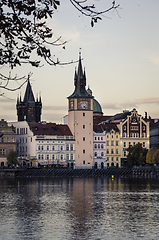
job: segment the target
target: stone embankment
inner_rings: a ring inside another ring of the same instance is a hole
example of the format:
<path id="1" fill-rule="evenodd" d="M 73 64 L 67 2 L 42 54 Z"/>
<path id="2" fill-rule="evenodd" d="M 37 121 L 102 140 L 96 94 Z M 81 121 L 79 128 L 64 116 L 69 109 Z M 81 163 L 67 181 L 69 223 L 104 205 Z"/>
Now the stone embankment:
<path id="1" fill-rule="evenodd" d="M 159 178 L 159 169 L 155 168 L 117 168 L 97 169 L 63 169 L 43 168 L 30 168 L 26 169 L 0 169 L 0 177 L 11 177 L 22 178 L 27 177 L 25 178 L 38 177 L 88 177 L 109 177 L 130 178 Z"/>

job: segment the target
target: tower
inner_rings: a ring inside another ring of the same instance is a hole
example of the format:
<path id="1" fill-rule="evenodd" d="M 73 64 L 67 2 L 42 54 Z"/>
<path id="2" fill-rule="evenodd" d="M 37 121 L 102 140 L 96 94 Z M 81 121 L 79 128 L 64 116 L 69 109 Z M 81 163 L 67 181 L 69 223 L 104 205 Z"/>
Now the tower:
<path id="1" fill-rule="evenodd" d="M 68 97 L 68 124 L 75 138 L 75 163 L 76 167 L 92 167 L 93 165 L 93 96 L 87 93 L 86 88 L 85 90 L 86 82 L 86 78 L 85 69 L 83 73 L 81 58 L 81 53 L 79 53 L 79 57 L 78 70 L 75 69 L 74 82 L 75 89 L 73 93 Z"/>
<path id="2" fill-rule="evenodd" d="M 28 80 L 27 85 L 23 101 L 21 99 L 21 95 L 20 98 L 18 96 L 16 107 L 17 109 L 18 121 L 36 122 L 40 122 L 41 120 L 41 111 L 42 107 L 41 96 L 40 96 L 38 101 L 38 96 L 35 102 L 35 100 L 31 86 L 29 79 Z"/>

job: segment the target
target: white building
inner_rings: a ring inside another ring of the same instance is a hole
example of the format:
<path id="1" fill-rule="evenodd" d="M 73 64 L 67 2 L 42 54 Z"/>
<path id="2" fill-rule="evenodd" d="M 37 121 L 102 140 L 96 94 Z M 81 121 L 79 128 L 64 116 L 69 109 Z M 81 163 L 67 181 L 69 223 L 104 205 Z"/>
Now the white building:
<path id="1" fill-rule="evenodd" d="M 23 165 L 27 164 L 29 166 L 50 166 L 57 165 L 74 167 L 75 152 L 74 139 L 70 130 L 68 126 L 59 124 L 51 123 L 45 123 L 47 122 L 41 123 L 29 123 L 25 121 L 17 122 L 13 123 L 16 128 L 17 151 L 19 158 L 22 162 Z"/>

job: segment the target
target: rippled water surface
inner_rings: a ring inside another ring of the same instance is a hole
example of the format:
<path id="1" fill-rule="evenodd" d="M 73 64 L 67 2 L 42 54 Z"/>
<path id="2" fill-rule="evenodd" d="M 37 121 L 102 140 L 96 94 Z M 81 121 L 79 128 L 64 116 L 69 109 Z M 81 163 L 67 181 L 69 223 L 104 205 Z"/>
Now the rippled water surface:
<path id="1" fill-rule="evenodd" d="M 101 178 L 95 179 L 91 178 L 57 179 L 50 179 L 0 179 L 0 240 L 27 240 L 43 240 L 47 239 L 54 240 L 69 240 L 73 239 L 77 240 L 88 239 L 86 240 L 121 239 L 159 239 L 159 184 L 158 180 L 143 180 L 113 179 Z"/>

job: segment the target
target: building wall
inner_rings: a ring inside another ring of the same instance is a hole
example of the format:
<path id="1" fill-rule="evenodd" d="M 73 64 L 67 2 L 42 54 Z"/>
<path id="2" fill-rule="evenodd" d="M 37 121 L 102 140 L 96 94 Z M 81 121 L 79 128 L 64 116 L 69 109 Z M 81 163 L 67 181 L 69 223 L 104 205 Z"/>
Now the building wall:
<path id="1" fill-rule="evenodd" d="M 93 132 L 93 150 L 94 160 L 94 164 L 93 164 L 95 168 L 101 168 L 105 167 L 105 159 L 106 161 L 105 152 L 105 131 L 101 132 L 103 133 L 99 133 Z"/>
<path id="2" fill-rule="evenodd" d="M 105 150 L 106 148 L 106 154 L 105 152 L 106 158 L 106 162 L 105 166 L 107 167 L 114 166 L 120 167 L 121 165 L 121 160 L 120 143 L 120 133 L 115 131 L 116 130 L 112 129 L 108 132 L 106 132 L 105 139 L 106 145 Z"/>
<path id="3" fill-rule="evenodd" d="M 7 165 L 7 157 L 10 151 L 16 151 L 16 135 L 15 128 L 6 121 L 3 120 L 5 119 L 1 119 L 0 124 L 0 166 Z"/>
<path id="4" fill-rule="evenodd" d="M 74 109 L 69 111 L 68 114 L 68 125 L 71 131 L 75 138 L 75 163 L 76 167 L 92 167 L 93 165 L 93 110 L 78 110 L 77 105 L 77 99 L 74 99 Z M 91 109 L 93 109 L 93 99 L 91 99 Z"/>

